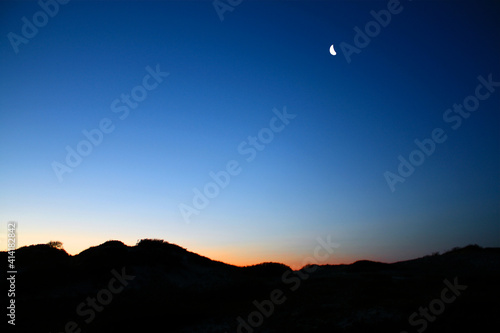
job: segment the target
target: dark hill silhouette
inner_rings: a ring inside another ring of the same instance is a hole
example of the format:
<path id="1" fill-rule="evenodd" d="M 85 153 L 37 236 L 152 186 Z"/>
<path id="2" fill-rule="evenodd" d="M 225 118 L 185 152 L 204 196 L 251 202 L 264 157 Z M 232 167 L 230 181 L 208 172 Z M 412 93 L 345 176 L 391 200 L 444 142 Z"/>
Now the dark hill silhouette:
<path id="1" fill-rule="evenodd" d="M 352 264 L 348 266 L 348 270 L 352 272 L 371 271 L 378 271 L 382 270 L 387 269 L 389 268 L 389 264 L 379 262 L 375 262 L 366 260 L 359 260 L 361 261 L 357 261 Z"/>
<path id="2" fill-rule="evenodd" d="M 445 253 L 390 264 L 363 260 L 347 265 L 310 265 L 296 272 L 280 263 L 264 263 L 252 266 L 239 267 L 212 260 L 162 240 L 146 239 L 131 247 L 115 240 L 89 248 L 74 256 L 70 255 L 63 249 L 48 245 L 34 245 L 20 248 L 16 252 L 17 275 L 16 280 L 16 329 L 20 332 L 231 332 L 415 332 L 423 327 L 422 316 L 415 317 L 412 325 L 409 321 L 410 316 L 422 307 L 438 306 L 446 281 L 467 287 L 450 304 L 446 303 L 442 313 L 427 321 L 425 332 L 481 332 L 491 325 L 499 324 L 500 268 L 500 248 L 482 248 L 476 245 L 453 249 Z M 7 252 L 0 252 L 1 261 L 7 262 Z"/>

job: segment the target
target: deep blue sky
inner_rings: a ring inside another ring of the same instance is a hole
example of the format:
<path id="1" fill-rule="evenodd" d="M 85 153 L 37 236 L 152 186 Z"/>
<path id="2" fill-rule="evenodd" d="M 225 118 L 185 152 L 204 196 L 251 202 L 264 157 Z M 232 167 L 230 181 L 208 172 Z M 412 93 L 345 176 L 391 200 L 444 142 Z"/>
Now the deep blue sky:
<path id="1" fill-rule="evenodd" d="M 336 263 L 365 259 L 396 261 L 474 243 L 484 246 L 500 246 L 500 86 L 455 130 L 442 114 L 474 93 L 480 76 L 500 82 L 500 5 L 495 1 L 466 1 L 460 2 L 402 1 L 389 23 L 347 62 L 340 46 L 343 42 L 354 46 L 355 26 L 363 30 L 373 18 L 369 12 L 387 9 L 387 1 L 244 1 L 220 19 L 211 1 L 97 2 L 70 1 L 15 52 L 8 33 L 22 34 L 23 16 L 33 23 L 33 15 L 42 9 L 36 1 L 0 3 L 0 84 L 0 221 L 17 221 L 19 246 L 59 239 L 71 254 L 113 238 L 132 245 L 140 238 L 161 238 L 215 259 L 237 264 L 280 261 L 296 267 L 314 251 L 318 237 L 330 236 L 340 246 L 327 262 Z M 397 173 L 400 155 L 407 159 L 416 146 L 414 140 L 428 139 L 435 128 L 442 128 L 448 138 L 402 183 L 397 183 L 392 191 L 383 174 L 387 171 Z M 186 224 L 178 205 L 193 205 L 194 188 L 202 189 L 212 180 L 208 173 L 223 170 L 231 159 L 238 162 L 241 172 Z M 52 167 L 53 162 L 65 163 L 67 145 L 74 149 L 85 137 L 81 131 L 95 129 L 107 117 L 114 128 L 71 173 L 63 173 L 61 183 Z M 123 121 L 110 104 L 142 83 L 148 67 L 169 73 Z M 271 119 L 284 110 L 295 116 L 250 162 L 238 150 L 239 145 L 269 126 Z M 329 54 L 330 44 L 335 44 L 336 56 Z"/>

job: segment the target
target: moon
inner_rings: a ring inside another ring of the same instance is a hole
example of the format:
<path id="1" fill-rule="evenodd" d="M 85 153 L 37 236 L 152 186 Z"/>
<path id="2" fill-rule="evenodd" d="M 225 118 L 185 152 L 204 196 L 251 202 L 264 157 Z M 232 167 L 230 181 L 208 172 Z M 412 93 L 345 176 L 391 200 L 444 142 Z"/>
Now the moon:
<path id="1" fill-rule="evenodd" d="M 336 50 L 335 52 L 334 47 L 333 43 L 330 47 L 330 53 L 335 56 L 336 54 Z"/>

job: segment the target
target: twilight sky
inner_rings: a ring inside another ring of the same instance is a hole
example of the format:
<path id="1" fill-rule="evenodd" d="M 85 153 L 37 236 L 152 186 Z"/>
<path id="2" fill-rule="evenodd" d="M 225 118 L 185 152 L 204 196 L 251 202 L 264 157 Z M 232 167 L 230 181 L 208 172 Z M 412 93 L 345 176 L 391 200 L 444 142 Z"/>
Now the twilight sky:
<path id="1" fill-rule="evenodd" d="M 330 239 L 340 245 L 324 263 L 349 263 L 362 258 L 389 262 L 403 260 L 472 243 L 500 247 L 500 3 L 493 1 L 301 1 L 220 1 L 216 10 L 212 1 L 89 1 L 0 2 L 0 220 L 4 223 L 0 245 L 5 250 L 7 221 L 18 221 L 18 246 L 60 240 L 71 255 L 113 238 L 132 246 L 140 238 L 161 238 L 211 258 L 240 265 L 279 260 L 297 269 L 313 254 L 319 238 Z M 329 54 L 330 44 L 335 44 L 336 56 Z"/>

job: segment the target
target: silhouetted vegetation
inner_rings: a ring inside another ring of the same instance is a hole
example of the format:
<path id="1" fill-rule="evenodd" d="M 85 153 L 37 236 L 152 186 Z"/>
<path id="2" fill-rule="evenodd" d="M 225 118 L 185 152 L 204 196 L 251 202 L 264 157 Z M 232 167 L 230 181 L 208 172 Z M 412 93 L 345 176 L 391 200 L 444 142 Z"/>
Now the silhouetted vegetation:
<path id="1" fill-rule="evenodd" d="M 59 241 L 50 241 L 46 244 L 49 245 L 51 247 L 58 249 L 62 249 L 63 247 L 63 243 Z"/>
<path id="2" fill-rule="evenodd" d="M 239 327 L 238 316 L 247 321 L 249 314 L 270 310 L 269 316 L 263 316 L 260 327 L 252 328 L 254 332 L 399 332 L 403 331 L 416 332 L 416 327 L 409 324 L 409 316 L 441 295 L 445 279 L 467 285 L 466 291 L 433 322 L 429 323 L 426 332 L 464 332 L 487 331 L 487 324 L 493 327 L 500 323 L 497 314 L 500 310 L 497 300 L 500 295 L 500 248 L 484 249 L 476 245 L 453 249 L 443 254 L 390 264 L 361 260 L 349 265 L 310 265 L 296 272 L 284 264 L 268 262 L 246 267 L 238 267 L 211 260 L 176 245 L 157 239 L 142 239 L 134 246 L 128 246 L 119 241 L 109 241 L 71 256 L 54 243 L 22 247 L 15 252 L 20 266 L 17 279 L 16 300 L 18 305 L 16 327 L 20 331 L 64 332 L 68 322 L 74 321 L 82 332 L 140 332 L 157 331 L 185 333 L 194 332 L 249 332 Z M 96 303 L 103 311 L 94 311 L 95 317 L 87 322 L 90 306 L 80 308 L 90 300 L 107 304 Z M 282 304 L 274 304 L 271 312 L 268 301 L 273 293 L 281 293 Z M 0 260 L 7 261 L 7 252 L 1 252 Z M 113 299 L 108 303 L 106 293 Z"/>
<path id="3" fill-rule="evenodd" d="M 453 253 L 465 251 L 476 251 L 484 249 L 480 246 L 476 244 L 472 244 L 464 247 L 455 247 L 444 253 Z"/>
<path id="4" fill-rule="evenodd" d="M 136 244 L 137 246 L 141 246 L 158 245 L 166 243 L 163 239 L 140 239 L 142 240 L 138 240 Z"/>

